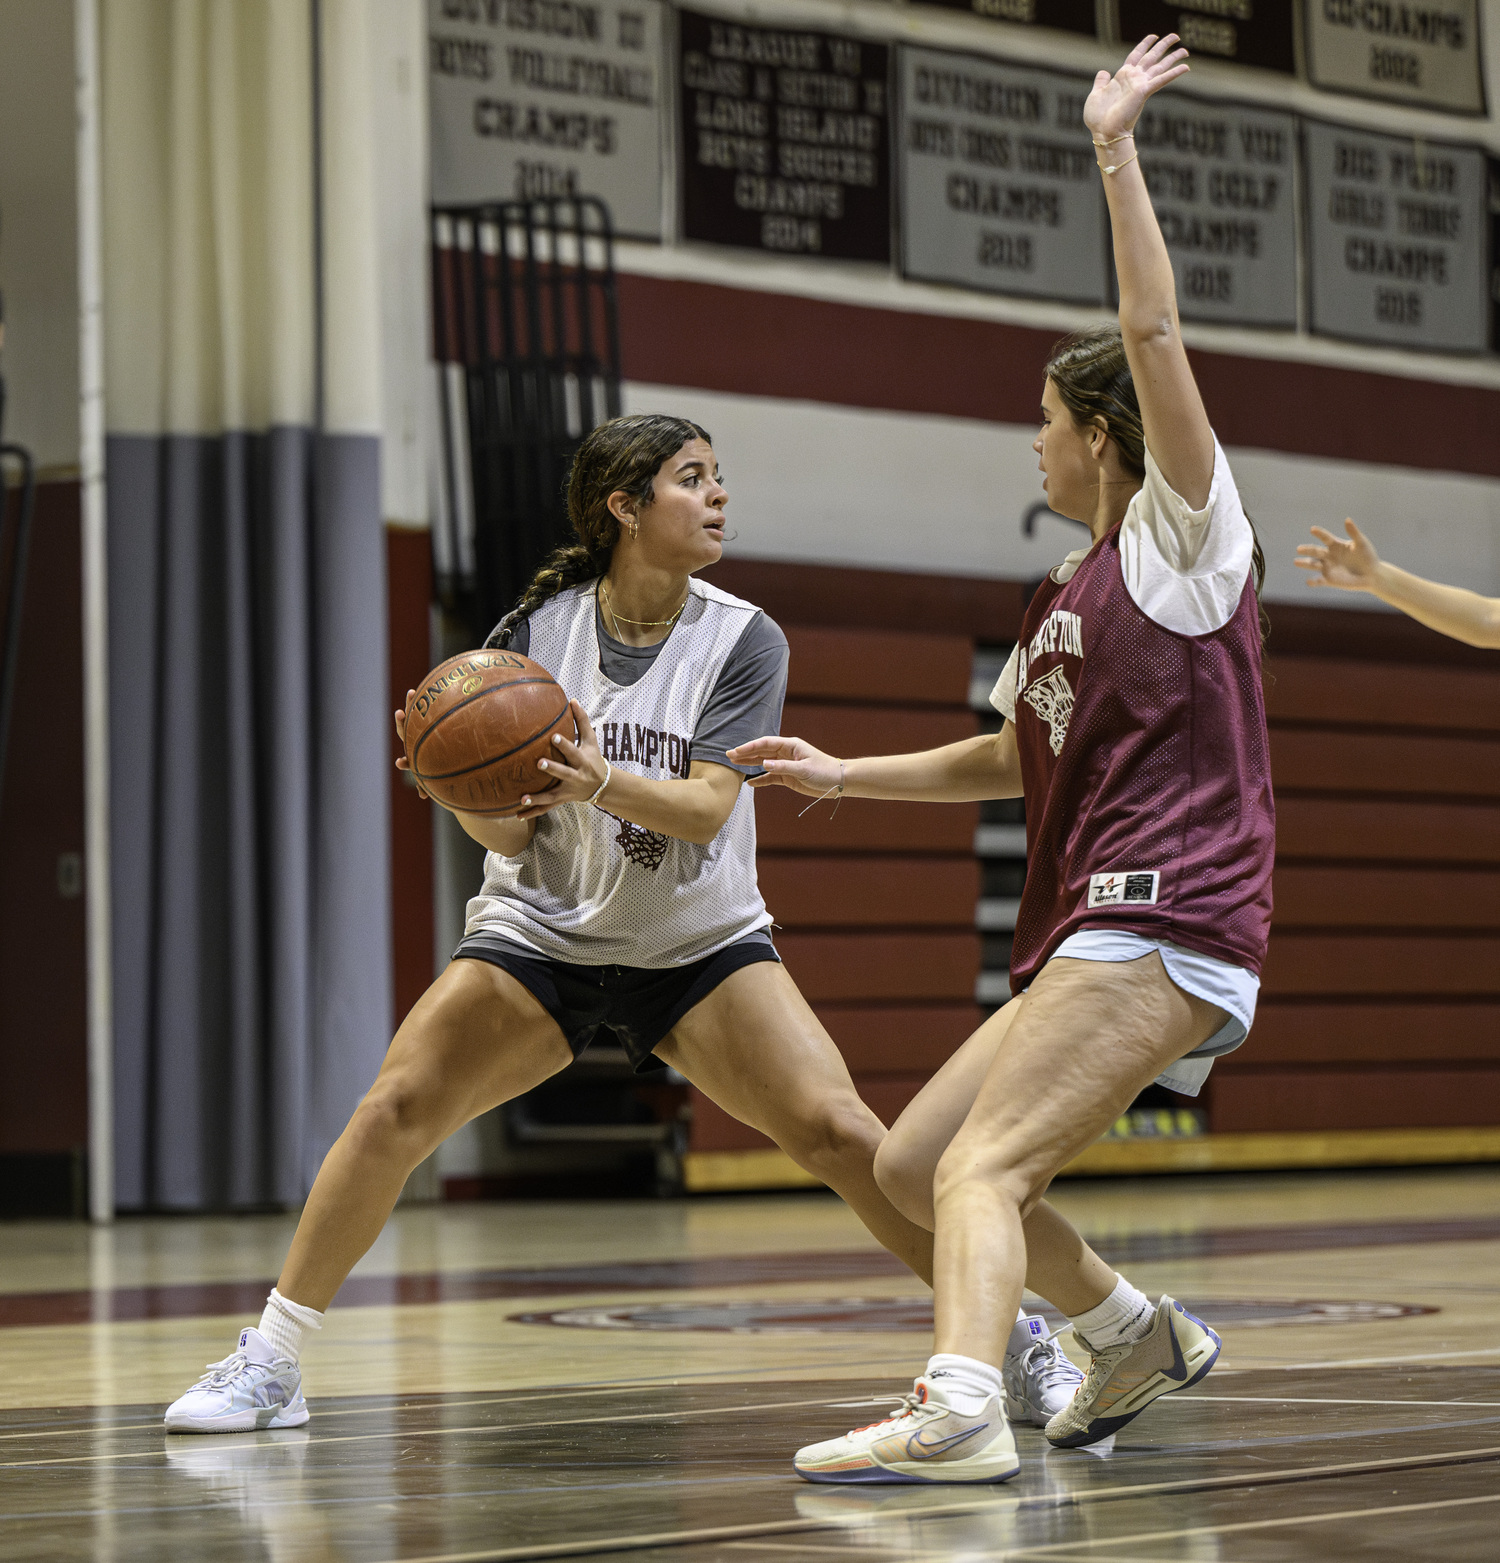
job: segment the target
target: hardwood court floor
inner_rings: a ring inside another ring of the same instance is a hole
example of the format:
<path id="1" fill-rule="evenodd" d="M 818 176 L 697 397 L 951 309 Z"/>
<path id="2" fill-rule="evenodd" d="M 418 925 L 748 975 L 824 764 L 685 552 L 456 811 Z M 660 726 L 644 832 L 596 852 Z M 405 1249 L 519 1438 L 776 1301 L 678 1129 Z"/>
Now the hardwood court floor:
<path id="1" fill-rule="evenodd" d="M 790 1475 L 791 1450 L 876 1416 L 925 1359 L 930 1318 L 925 1291 L 879 1252 L 839 1202 L 821 1194 L 628 1203 L 402 1208 L 303 1360 L 314 1418 L 306 1430 L 200 1438 L 164 1434 L 159 1411 L 255 1314 L 290 1230 L 284 1218 L 131 1220 L 106 1231 L 47 1224 L 0 1226 L 0 1559 L 426 1560 L 595 1556 L 687 1563 L 901 1558 L 1207 1560 L 1500 1558 L 1500 1169 L 1462 1171 L 1122 1182 L 1067 1185 L 1057 1200 L 1112 1260 L 1148 1290 L 1169 1289 L 1217 1323 L 1226 1343 L 1220 1366 L 1198 1389 L 1164 1400 L 1100 1451 L 1054 1451 L 1022 1428 L 1022 1475 L 997 1489 L 814 1487 Z"/>

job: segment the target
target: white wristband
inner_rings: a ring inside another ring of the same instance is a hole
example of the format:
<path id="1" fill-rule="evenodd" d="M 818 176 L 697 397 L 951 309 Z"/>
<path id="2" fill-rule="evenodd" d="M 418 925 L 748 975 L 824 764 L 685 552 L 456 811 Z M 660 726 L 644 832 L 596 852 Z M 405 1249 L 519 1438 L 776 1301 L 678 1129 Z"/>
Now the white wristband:
<path id="1" fill-rule="evenodd" d="M 606 772 L 605 777 L 596 792 L 587 802 L 588 807 L 596 804 L 609 784 L 612 774 L 609 761 L 605 759 Z"/>

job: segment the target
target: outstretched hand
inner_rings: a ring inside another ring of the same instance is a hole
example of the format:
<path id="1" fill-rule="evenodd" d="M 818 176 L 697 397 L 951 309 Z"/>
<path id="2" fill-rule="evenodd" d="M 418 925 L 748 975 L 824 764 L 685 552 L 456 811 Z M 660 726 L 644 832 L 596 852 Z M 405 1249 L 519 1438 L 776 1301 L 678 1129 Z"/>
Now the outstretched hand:
<path id="1" fill-rule="evenodd" d="M 1084 122 L 1096 140 L 1107 141 L 1132 131 L 1148 98 L 1188 71 L 1188 51 L 1178 46 L 1178 35 L 1170 34 L 1160 38 L 1148 34 L 1136 46 L 1113 76 L 1107 71 L 1099 71 L 1084 107 Z"/>
<path id="2" fill-rule="evenodd" d="M 1309 573 L 1309 586 L 1330 586 L 1346 590 L 1372 590 L 1381 561 L 1373 545 L 1351 519 L 1346 518 L 1347 539 L 1342 539 L 1318 525 L 1309 529 L 1320 542 L 1299 545 L 1295 565 Z"/>
<path id="3" fill-rule="evenodd" d="M 843 770 L 839 760 L 825 754 L 799 738 L 769 736 L 753 740 L 727 751 L 727 758 L 737 765 L 758 765 L 764 767 L 764 775 L 749 778 L 748 785 L 753 789 L 779 784 L 804 795 L 820 797 L 840 786 Z"/>

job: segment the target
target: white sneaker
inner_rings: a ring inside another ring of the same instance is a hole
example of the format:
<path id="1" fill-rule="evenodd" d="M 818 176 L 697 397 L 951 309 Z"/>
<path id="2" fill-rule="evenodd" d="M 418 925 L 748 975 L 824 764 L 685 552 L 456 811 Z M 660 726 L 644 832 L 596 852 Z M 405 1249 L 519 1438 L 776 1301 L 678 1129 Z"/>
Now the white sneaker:
<path id="1" fill-rule="evenodd" d="M 1011 1421 L 1042 1428 L 1069 1405 L 1084 1379 L 1084 1373 L 1067 1358 L 1041 1316 L 1024 1314 L 1014 1327 L 1002 1366 L 1006 1414 Z"/>
<path id="2" fill-rule="evenodd" d="M 205 1375 L 166 1410 L 164 1421 L 169 1432 L 223 1433 L 302 1426 L 311 1416 L 302 1395 L 300 1369 L 291 1359 L 277 1358 L 269 1341 L 252 1326 L 241 1331 L 237 1350 L 221 1362 L 210 1364 Z"/>
<path id="3" fill-rule="evenodd" d="M 794 1470 L 809 1481 L 848 1483 L 935 1482 L 947 1483 L 1002 1482 L 1020 1470 L 1014 1439 L 997 1398 L 990 1398 L 976 1415 L 964 1414 L 951 1405 L 941 1388 L 920 1377 L 916 1380 L 913 1393 L 903 1398 L 901 1409 L 889 1418 L 837 1438 L 802 1448 L 794 1458 Z"/>

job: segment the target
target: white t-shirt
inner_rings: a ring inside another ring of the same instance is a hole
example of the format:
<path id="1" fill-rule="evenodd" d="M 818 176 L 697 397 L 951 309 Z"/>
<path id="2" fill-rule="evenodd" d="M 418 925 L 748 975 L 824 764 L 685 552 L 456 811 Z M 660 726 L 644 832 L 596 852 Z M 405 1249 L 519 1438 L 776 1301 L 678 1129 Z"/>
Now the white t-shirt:
<path id="1" fill-rule="evenodd" d="M 1252 566 L 1254 536 L 1221 446 L 1215 437 L 1213 478 L 1205 508 L 1195 512 L 1166 482 L 1148 449 L 1145 454 L 1146 472 L 1142 488 L 1132 497 L 1120 529 L 1119 547 L 1124 581 L 1133 600 L 1154 622 L 1175 633 L 1193 636 L 1212 633 L 1222 628 L 1234 614 Z M 992 706 L 1014 721 L 1020 646 L 1014 649 L 990 697 Z M 1066 584 L 1091 549 L 1083 547 L 1068 554 L 1051 575 L 1055 583 Z"/>

